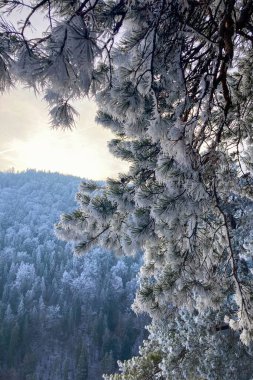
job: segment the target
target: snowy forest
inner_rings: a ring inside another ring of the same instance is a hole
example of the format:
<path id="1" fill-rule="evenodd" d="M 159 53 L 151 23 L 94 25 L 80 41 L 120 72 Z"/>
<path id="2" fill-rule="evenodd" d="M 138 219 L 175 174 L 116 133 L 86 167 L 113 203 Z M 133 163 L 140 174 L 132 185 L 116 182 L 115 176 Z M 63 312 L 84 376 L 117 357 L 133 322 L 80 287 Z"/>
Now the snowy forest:
<path id="1" fill-rule="evenodd" d="M 71 211 L 75 205 L 75 194 L 81 180 L 79 178 L 29 170 L 23 173 L 0 173 L 0 380 L 87 380 L 102 379 L 102 373 L 110 373 L 116 371 L 118 359 L 127 359 L 138 352 L 138 348 L 146 334 L 144 328 L 147 318 L 135 316 L 131 309 L 137 285 L 137 275 L 141 261 L 140 255 L 135 258 L 118 259 L 111 253 L 100 248 L 93 249 L 84 257 L 77 257 L 72 255 L 70 244 L 59 241 L 54 235 L 53 228 L 61 213 Z"/>
<path id="2" fill-rule="evenodd" d="M 10 91 L 14 85 L 23 85 L 31 89 L 47 103 L 50 125 L 61 130 L 74 128 L 77 115 L 75 103 L 87 97 L 97 104 L 96 122 L 113 132 L 113 137 L 107 146 L 113 155 L 129 164 L 128 170 L 102 182 L 90 180 L 83 181 L 76 195 L 77 205 L 73 211 L 63 211 L 54 229 L 57 237 L 70 244 L 74 254 L 91 256 L 98 246 L 120 257 L 141 255 L 138 283 L 132 307 L 136 314 L 149 315 L 148 337 L 143 341 L 138 354 L 119 362 L 119 372 L 104 375 L 105 380 L 253 380 L 253 146 L 253 0 L 0 0 L 0 92 Z M 106 311 L 116 318 L 105 327 L 117 329 L 116 307 Z M 20 306 L 10 304 L 5 315 L 15 315 Z M 114 355 L 116 348 L 112 341 L 108 346 L 107 358 Z M 122 286 L 132 280 L 115 280 L 113 290 L 122 281 Z M 32 263 L 26 262 L 27 270 L 33 272 Z M 79 358 L 87 353 L 80 347 Z M 36 29 L 38 17 L 44 22 Z M 121 277 L 111 269 L 111 276 Z M 132 261 L 124 258 L 125 267 Z M 82 275 L 77 275 L 72 284 Z"/>

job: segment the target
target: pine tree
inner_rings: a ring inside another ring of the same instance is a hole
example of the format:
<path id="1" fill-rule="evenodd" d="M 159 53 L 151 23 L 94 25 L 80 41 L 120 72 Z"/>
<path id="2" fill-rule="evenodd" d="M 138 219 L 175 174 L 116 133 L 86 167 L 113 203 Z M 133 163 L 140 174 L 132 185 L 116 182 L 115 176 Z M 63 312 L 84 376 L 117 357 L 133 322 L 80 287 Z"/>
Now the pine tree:
<path id="1" fill-rule="evenodd" d="M 20 25 L 18 30 L 8 22 L 7 15 L 24 6 L 17 1 L 3 0 L 0 5 L 6 16 L 1 21 L 1 64 L 0 89 L 8 89 L 16 78 L 43 93 L 50 106 L 50 116 L 54 126 L 68 127 L 74 124 L 75 111 L 69 101 L 87 95 L 95 97 L 99 107 L 97 121 L 116 134 L 108 146 L 115 156 L 130 162 L 129 172 L 100 185 L 91 181 L 83 184 L 78 195 L 79 209 L 71 214 L 63 216 L 57 230 L 59 237 L 76 242 L 76 252 L 82 254 L 98 244 L 113 249 L 116 253 L 132 254 L 140 250 L 144 252 L 144 263 L 140 275 L 140 289 L 136 297 L 135 310 L 148 312 L 153 317 L 153 326 L 160 325 L 158 332 L 163 330 L 163 321 L 181 319 L 185 323 L 184 314 L 197 315 L 199 333 L 207 315 L 215 310 L 222 314 L 224 326 L 235 330 L 244 344 L 250 345 L 253 337 L 252 276 L 253 263 L 252 258 L 252 185 L 253 181 L 252 134 L 253 3 L 249 0 L 165 0 L 67 1 L 33 1 L 27 17 Z M 34 13 L 42 11 L 47 15 L 48 28 L 42 38 L 31 38 L 28 33 Z M 179 333 L 176 344 L 180 347 L 184 338 Z M 167 336 L 164 354 L 172 343 Z M 218 374 L 220 367 L 213 364 Z M 235 344 L 231 350 L 236 351 Z"/>
<path id="2" fill-rule="evenodd" d="M 102 360 L 102 365 L 103 373 L 110 373 L 114 371 L 115 360 L 114 360 L 112 351 L 108 352 L 106 352 Z"/>
<path id="3" fill-rule="evenodd" d="M 86 350 L 84 344 L 82 344 L 81 350 L 79 356 L 77 364 L 77 375 L 76 379 L 79 380 L 87 380 L 88 376 L 88 359 Z"/>
<path id="4" fill-rule="evenodd" d="M 68 380 L 69 378 L 69 362 L 66 360 L 63 367 L 63 380 Z"/>
<path id="5" fill-rule="evenodd" d="M 19 348 L 20 340 L 20 328 L 18 324 L 16 323 L 13 327 L 11 331 L 9 346 L 8 353 L 8 363 L 10 367 L 11 367 L 14 361 L 14 358 L 16 354 L 17 348 L 18 346 Z"/>
<path id="6" fill-rule="evenodd" d="M 162 362 L 163 355 L 155 341 L 144 341 L 143 346 L 140 351 L 141 356 L 133 358 L 123 363 L 119 361 L 119 368 L 122 373 L 113 375 L 112 376 L 104 375 L 104 380 L 123 380 L 132 379 L 130 380 L 157 379 L 164 380 L 168 378 L 161 375 L 161 370 L 158 365 Z"/>

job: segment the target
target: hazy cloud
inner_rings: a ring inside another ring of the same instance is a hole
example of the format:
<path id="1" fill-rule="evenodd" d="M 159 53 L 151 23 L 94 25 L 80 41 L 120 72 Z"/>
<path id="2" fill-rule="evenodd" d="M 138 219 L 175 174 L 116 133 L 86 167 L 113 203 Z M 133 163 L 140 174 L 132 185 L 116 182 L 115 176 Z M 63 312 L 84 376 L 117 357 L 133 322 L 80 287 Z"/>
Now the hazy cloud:
<path id="1" fill-rule="evenodd" d="M 76 128 L 72 131 L 52 130 L 49 125 L 49 118 L 47 112 L 47 104 L 40 99 L 35 97 L 34 93 L 28 90 L 18 89 L 2 96 L 0 102 L 0 116 L 1 120 L 0 129 L 1 140 L 0 141 L 0 170 L 6 170 L 13 166 L 18 170 L 24 170 L 27 168 L 33 168 L 43 170 L 58 171 L 62 173 L 78 175 L 84 177 L 99 179 L 103 179 L 109 176 L 114 176 L 119 172 L 126 170 L 127 165 L 114 157 L 109 153 L 106 142 L 112 138 L 112 134 L 107 130 L 99 126 L 94 122 L 96 111 L 96 107 L 94 103 L 87 100 L 78 103 L 76 106 L 80 114 Z"/>

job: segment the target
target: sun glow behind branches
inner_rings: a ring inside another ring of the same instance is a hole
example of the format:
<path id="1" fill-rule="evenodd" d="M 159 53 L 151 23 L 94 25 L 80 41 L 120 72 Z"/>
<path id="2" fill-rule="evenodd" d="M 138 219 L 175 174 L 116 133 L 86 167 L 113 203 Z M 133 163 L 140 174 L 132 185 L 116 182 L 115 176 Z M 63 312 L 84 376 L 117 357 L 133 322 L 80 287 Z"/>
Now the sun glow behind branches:
<path id="1" fill-rule="evenodd" d="M 83 100 L 75 105 L 81 116 L 77 119 L 76 128 L 72 131 L 52 130 L 49 125 L 49 118 L 47 113 L 46 104 L 39 99 L 35 97 L 31 91 L 21 89 L 15 90 L 1 97 L 0 106 L 0 116 L 1 120 L 0 129 L 1 138 L 0 145 L 0 170 L 7 170 L 12 167 L 20 171 L 29 168 L 33 168 L 38 170 L 55 171 L 66 174 L 70 174 L 93 179 L 104 179 L 109 176 L 114 177 L 120 172 L 127 170 L 127 164 L 115 158 L 109 153 L 106 142 L 110 140 L 113 135 L 109 132 L 95 123 L 96 107 L 94 103 L 87 100 Z"/>

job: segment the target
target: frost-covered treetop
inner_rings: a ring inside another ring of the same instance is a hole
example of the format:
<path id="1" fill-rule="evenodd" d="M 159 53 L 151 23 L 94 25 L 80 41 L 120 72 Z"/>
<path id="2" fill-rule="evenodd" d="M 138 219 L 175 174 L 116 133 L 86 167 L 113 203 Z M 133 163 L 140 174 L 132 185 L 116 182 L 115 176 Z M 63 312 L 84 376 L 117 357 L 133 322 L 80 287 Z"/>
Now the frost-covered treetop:
<path id="1" fill-rule="evenodd" d="M 249 344 L 253 337 L 252 282 L 252 246 L 253 238 L 252 215 L 252 172 L 253 16 L 253 2 L 245 0 L 172 0 L 68 1 L 46 0 L 29 2 L 5 0 L 0 2 L 2 11 L 0 43 L 0 86 L 3 91 L 18 80 L 43 93 L 49 104 L 52 125 L 65 127 L 73 125 L 75 113 L 71 100 L 87 95 L 95 98 L 99 107 L 97 121 L 112 130 L 116 136 L 108 146 L 114 155 L 130 162 L 129 172 L 100 186 L 92 182 L 84 183 L 77 197 L 80 207 L 73 214 L 64 216 L 57 228 L 58 234 L 64 238 L 76 241 L 76 250 L 81 253 L 98 244 L 113 248 L 116 252 L 130 254 L 140 249 L 144 250 L 144 264 L 141 271 L 141 288 L 136 298 L 136 310 L 145 310 L 155 319 L 185 312 L 197 312 L 200 319 L 207 310 L 226 310 L 225 324 L 240 332 L 244 343 Z M 40 11 L 48 24 L 40 37 L 32 38 L 33 16 Z M 14 27 L 9 16 L 22 9 L 27 15 Z"/>

